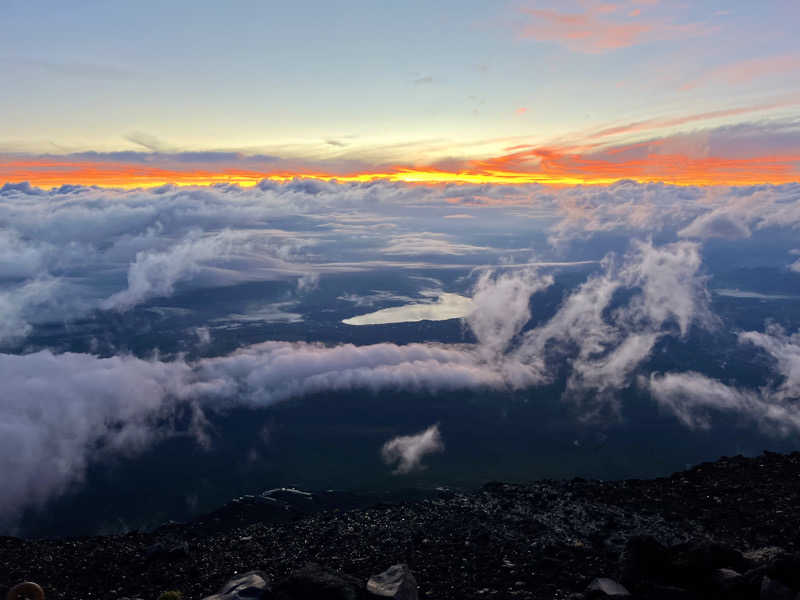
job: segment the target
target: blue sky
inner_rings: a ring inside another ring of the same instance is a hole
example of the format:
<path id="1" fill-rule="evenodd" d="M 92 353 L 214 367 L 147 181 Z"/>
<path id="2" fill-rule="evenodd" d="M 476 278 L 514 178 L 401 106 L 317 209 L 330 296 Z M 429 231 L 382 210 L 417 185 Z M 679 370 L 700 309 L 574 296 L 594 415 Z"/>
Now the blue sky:
<path id="1" fill-rule="evenodd" d="M 478 154 L 497 145 L 461 147 L 461 143 L 520 136 L 537 143 L 610 123 L 757 104 L 800 91 L 800 55 L 793 27 L 799 17 L 797 3 L 626 1 L 615 3 L 470 2 L 402 3 L 344 2 L 284 3 L 241 1 L 224 4 L 207 2 L 10 2 L 3 3 L 4 34 L 0 40 L 0 76 L 9 83 L 0 100 L 0 143 L 5 151 L 62 152 L 76 150 L 143 149 L 128 136 L 143 132 L 164 146 L 185 149 L 268 149 L 312 157 L 343 148 L 325 143 L 332 140 L 367 153 L 376 145 L 390 159 L 392 145 L 423 142 L 419 150 L 433 157 Z M 608 28 L 628 25 L 648 29 L 616 47 L 608 47 Z M 586 19 L 577 32 L 558 27 L 557 17 Z"/>

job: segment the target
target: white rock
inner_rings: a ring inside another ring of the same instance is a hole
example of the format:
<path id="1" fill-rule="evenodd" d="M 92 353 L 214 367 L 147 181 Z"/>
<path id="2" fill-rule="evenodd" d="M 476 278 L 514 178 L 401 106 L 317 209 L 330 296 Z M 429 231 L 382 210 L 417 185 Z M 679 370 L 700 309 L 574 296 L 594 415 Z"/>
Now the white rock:
<path id="1" fill-rule="evenodd" d="M 597 578 L 591 582 L 586 591 L 591 595 L 602 595 L 606 597 L 618 597 L 618 598 L 630 596 L 630 592 L 622 585 L 611 579 L 605 578 Z"/>
<path id="2" fill-rule="evenodd" d="M 222 587 L 218 593 L 203 599 L 205 600 L 257 600 L 262 598 L 270 589 L 268 576 L 264 573 L 260 571 L 249 571 L 230 580 Z"/>
<path id="3" fill-rule="evenodd" d="M 377 575 L 373 575 L 367 582 L 367 591 L 372 594 L 379 597 L 392 598 L 396 600 L 418 600 L 417 583 L 413 575 L 407 565 L 403 564 L 397 564 L 389 568 L 385 571 Z"/>

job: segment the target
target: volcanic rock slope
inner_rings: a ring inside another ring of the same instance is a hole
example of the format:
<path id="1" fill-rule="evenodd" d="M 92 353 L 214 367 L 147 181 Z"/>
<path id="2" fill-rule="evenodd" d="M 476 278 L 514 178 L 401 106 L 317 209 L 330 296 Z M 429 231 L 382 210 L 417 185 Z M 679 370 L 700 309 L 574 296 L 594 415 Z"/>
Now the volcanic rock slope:
<path id="1" fill-rule="evenodd" d="M 637 597 L 654 597 L 676 587 L 693 588 L 693 597 L 711 597 L 719 592 L 704 592 L 708 577 L 728 577 L 730 573 L 695 572 L 696 581 L 669 582 L 669 573 L 631 573 L 631 548 L 672 547 L 670 560 L 685 561 L 691 548 L 722 548 L 715 555 L 733 556 L 729 564 L 712 559 L 703 568 L 749 569 L 760 578 L 750 582 L 751 588 L 762 585 L 770 564 L 780 556 L 791 572 L 800 541 L 797 516 L 800 505 L 800 453 L 785 455 L 766 453 L 755 458 L 723 458 L 665 478 L 608 482 L 579 480 L 537 482 L 529 484 L 491 483 L 471 493 L 444 492 L 430 500 L 345 511 L 330 510 L 279 523 L 241 521 L 233 528 L 214 527 L 212 518 L 117 536 L 40 540 L 0 537 L 0 593 L 21 580 L 34 580 L 44 587 L 50 599 L 135 597 L 155 600 L 163 590 L 180 590 L 188 600 L 210 595 L 235 574 L 260 569 L 276 583 L 310 562 L 363 580 L 395 563 L 408 563 L 418 580 L 420 597 L 440 600 L 474 598 L 565 598 L 584 591 L 595 577 L 623 580 Z"/>

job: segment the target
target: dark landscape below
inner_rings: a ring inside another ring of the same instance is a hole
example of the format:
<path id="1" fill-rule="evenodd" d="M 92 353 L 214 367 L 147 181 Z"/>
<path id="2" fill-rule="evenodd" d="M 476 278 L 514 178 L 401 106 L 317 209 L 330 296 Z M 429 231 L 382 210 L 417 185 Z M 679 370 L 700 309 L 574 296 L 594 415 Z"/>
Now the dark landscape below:
<path id="1" fill-rule="evenodd" d="M 139 598 L 156 600 L 165 590 L 179 590 L 187 600 L 209 596 L 235 575 L 258 569 L 267 574 L 278 597 L 289 598 L 291 574 L 330 572 L 329 580 L 341 576 L 342 590 L 357 593 L 367 578 L 396 563 L 408 563 L 419 585 L 419 597 L 433 599 L 480 598 L 571 598 L 594 597 L 586 588 L 596 578 L 616 579 L 637 598 L 794 598 L 800 590 L 800 549 L 797 520 L 800 503 L 800 453 L 787 454 L 765 453 L 755 458 L 725 457 L 664 478 L 604 482 L 579 479 L 518 484 L 488 483 L 476 492 L 441 491 L 425 499 L 344 510 L 364 500 L 345 496 L 312 498 L 290 491 L 238 499 L 216 512 L 185 524 L 167 524 L 152 532 L 136 532 L 115 536 L 30 540 L 0 537 L 0 595 L 19 581 L 32 580 L 43 586 L 48 598 Z M 316 571 L 307 569 L 308 562 L 319 565 Z"/>

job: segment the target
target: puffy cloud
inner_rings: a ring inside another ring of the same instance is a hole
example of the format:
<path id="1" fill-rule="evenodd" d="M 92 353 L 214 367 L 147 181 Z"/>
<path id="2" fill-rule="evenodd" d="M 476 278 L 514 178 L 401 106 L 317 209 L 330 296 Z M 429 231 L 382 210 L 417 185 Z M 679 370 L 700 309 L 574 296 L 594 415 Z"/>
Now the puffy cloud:
<path id="1" fill-rule="evenodd" d="M 55 354 L 44 351 L 23 356 L 0 354 L 0 373 L 4 389 L 0 410 L 0 468 L 4 475 L 3 493 L 0 497 L 0 518 L 13 516 L 22 506 L 38 505 L 80 480 L 91 457 L 97 458 L 107 452 L 127 452 L 142 448 L 164 433 L 161 427 L 173 416 L 176 402 L 194 391 L 186 380 L 191 369 L 182 362 L 164 363 L 142 360 L 128 356 L 104 358 L 80 354 Z"/>
<path id="2" fill-rule="evenodd" d="M 204 238 L 197 236 L 190 236 L 164 251 L 141 251 L 136 254 L 135 260 L 130 266 L 128 272 L 128 288 L 118 292 L 101 303 L 101 308 L 125 310 L 153 297 L 172 295 L 176 283 L 188 279 L 199 271 L 202 263 L 217 257 L 226 252 L 219 236 Z"/>
<path id="3" fill-rule="evenodd" d="M 730 239 L 745 239 L 766 228 L 775 227 L 795 228 L 800 226 L 800 184 L 787 184 L 778 186 L 720 187 L 701 188 L 688 186 L 681 188 L 656 183 L 640 184 L 630 181 L 620 181 L 612 185 L 568 188 L 540 198 L 551 203 L 553 211 L 562 216 L 551 228 L 550 242 L 559 247 L 567 246 L 572 240 L 586 238 L 602 232 L 659 233 L 673 233 L 681 237 L 701 239 L 715 238 Z"/>
<path id="4" fill-rule="evenodd" d="M 500 388 L 516 388 L 539 383 L 539 372 L 515 360 L 494 363 L 485 361 L 473 345 L 414 344 L 400 345 L 388 343 L 359 346 L 344 344 L 329 347 L 319 344 L 279 342 L 266 342 L 241 349 L 228 356 L 200 360 L 194 368 L 202 381 L 225 381 L 240 400 L 251 405 L 266 405 L 292 398 L 327 391 L 343 391 L 357 388 L 375 391 L 397 388 L 412 391 L 437 391 L 479 387 Z"/>
<path id="5" fill-rule="evenodd" d="M 649 356 L 660 334 L 652 333 L 631 334 L 610 352 L 595 359 L 587 360 L 576 360 L 573 364 L 573 370 L 568 383 L 568 390 L 573 391 L 594 390 L 599 393 L 622 388 L 626 385 L 634 369 Z"/>
<path id="6" fill-rule="evenodd" d="M 627 286 L 641 288 L 641 293 L 632 300 L 627 311 L 619 315 L 634 327 L 642 327 L 657 331 L 668 321 L 672 319 L 678 324 L 681 335 L 686 335 L 690 324 L 694 321 L 710 326 L 714 320 L 708 309 L 709 294 L 706 288 L 706 279 L 699 274 L 702 261 L 698 244 L 686 242 L 680 242 L 657 248 L 650 243 L 634 242 L 632 251 L 620 272 L 621 279 Z"/>
<path id="7" fill-rule="evenodd" d="M 276 244 L 270 234 L 225 231 L 204 236 L 199 232 L 191 232 L 179 241 L 162 251 L 154 250 L 138 251 L 134 260 L 129 266 L 127 275 L 128 287 L 100 303 L 100 308 L 126 310 L 151 298 L 172 295 L 177 284 L 191 279 L 200 279 L 206 285 L 220 286 L 251 280 L 266 280 L 297 275 L 303 280 L 308 278 L 307 268 L 287 262 L 300 243 L 288 244 L 280 240 Z"/>
<path id="8" fill-rule="evenodd" d="M 677 188 L 654 183 L 642 184 L 627 180 L 617 182 L 608 186 L 575 187 L 562 190 L 550 196 L 554 211 L 562 217 L 551 228 L 550 242 L 561 247 L 576 238 L 584 238 L 597 233 L 622 230 L 643 233 L 652 233 L 679 228 L 710 209 L 706 199 L 707 191 L 701 188 L 689 187 Z"/>
<path id="9" fill-rule="evenodd" d="M 0 230 L 0 280 L 11 280 L 35 277 L 39 274 L 46 259 L 46 255 L 49 249 L 40 245 L 26 243 L 15 230 Z"/>
<path id="10" fill-rule="evenodd" d="M 28 321 L 37 310 L 54 302 L 60 295 L 61 291 L 57 281 L 50 279 L 32 279 L 7 291 L 0 292 L 0 344 L 12 342 L 25 338 L 31 330 L 31 326 Z"/>
<path id="11" fill-rule="evenodd" d="M 480 347 L 492 355 L 498 356 L 503 354 L 509 347 L 513 339 L 522 329 L 531 317 L 529 306 L 530 297 L 537 292 L 550 286 L 553 282 L 552 275 L 539 275 L 536 270 L 528 268 L 500 273 L 490 271 L 482 273 L 474 288 L 472 303 L 474 308 L 466 320 L 478 340 Z"/>
<path id="12" fill-rule="evenodd" d="M 744 332 L 739 335 L 739 342 L 744 343 L 750 343 L 764 350 L 776 360 L 779 374 L 783 377 L 783 381 L 778 388 L 774 391 L 773 395 L 781 400 L 791 398 L 800 398 L 800 332 L 788 335 L 783 328 L 775 324 L 770 324 L 764 332 Z"/>
<path id="13" fill-rule="evenodd" d="M 727 385 L 719 381 L 696 372 L 681 373 L 653 374 L 648 378 L 640 377 L 640 384 L 649 390 L 653 397 L 661 406 L 675 414 L 687 427 L 708 429 L 712 422 L 712 412 L 728 412 L 742 415 L 752 419 L 768 432 L 782 435 L 797 434 L 800 430 L 800 409 L 793 403 L 781 402 L 768 392 L 743 389 Z"/>
<path id="14" fill-rule="evenodd" d="M 702 215 L 698 217 L 687 226 L 678 232 L 679 236 L 693 238 L 721 238 L 734 240 L 748 238 L 751 234 L 749 227 L 742 220 L 739 216 L 730 214 L 728 210 L 719 210 Z"/>
<path id="15" fill-rule="evenodd" d="M 617 408 L 613 392 L 627 385 L 636 368 L 648 357 L 659 338 L 676 328 L 681 337 L 686 335 L 692 322 L 709 327 L 715 322 L 707 307 L 709 298 L 704 279 L 699 273 L 701 262 L 698 244 L 688 242 L 680 242 L 657 248 L 648 242 L 635 242 L 619 266 L 611 256 L 606 259 L 603 273 L 591 277 L 566 299 L 553 317 L 542 325 L 525 333 L 514 355 L 527 364 L 543 360 L 549 348 L 556 348 L 558 355 L 568 359 L 571 367 L 567 383 L 566 395 L 582 400 L 590 391 L 597 410 Z M 614 305 L 618 293 L 625 290 L 632 292 L 626 304 Z"/>
<path id="16" fill-rule="evenodd" d="M 384 461 L 387 465 L 397 464 L 394 474 L 405 474 L 417 470 L 426 468 L 421 463 L 422 459 L 427 455 L 444 451 L 444 444 L 441 437 L 438 424 L 435 424 L 414 435 L 396 437 L 386 442 L 381 449 L 381 454 Z"/>
<path id="17" fill-rule="evenodd" d="M 437 391 L 481 387 L 502 389 L 536 384 L 539 374 L 514 360 L 502 365 L 487 363 L 473 347 L 427 344 L 354 346 L 349 344 L 330 347 L 306 343 L 268 342 L 240 349 L 230 355 L 188 363 L 180 359 L 169 361 L 122 356 L 103 358 L 86 354 L 41 352 L 23 355 L 0 354 L 0 376 L 5 384 L 0 409 L 0 469 L 5 475 L 0 507 L 0 520 L 12 520 L 25 506 L 38 506 L 81 480 L 89 462 L 115 453 L 132 454 L 175 432 L 174 423 L 182 413 L 190 414 L 193 432 L 203 441 L 204 411 L 224 410 L 234 405 L 261 406 L 319 392 L 358 389 L 379 390 Z M 418 450 L 404 450 L 401 464 L 415 465 L 432 442 L 429 438 Z"/>
<path id="18" fill-rule="evenodd" d="M 198 340 L 198 344 L 201 346 L 206 346 L 210 345 L 212 338 L 210 330 L 208 327 L 194 327 L 194 333 Z"/>
<path id="19" fill-rule="evenodd" d="M 800 433 L 800 405 L 796 402 L 800 396 L 800 333 L 789 335 L 779 326 L 772 324 L 763 332 L 743 332 L 739 334 L 739 343 L 751 344 L 762 349 L 775 359 L 780 380 L 757 390 L 739 388 L 729 385 L 696 372 L 653 374 L 648 378 L 640 376 L 639 381 L 641 386 L 647 389 L 661 406 L 671 411 L 687 426 L 695 428 L 710 428 L 714 412 L 726 412 L 738 414 L 753 420 L 768 432 L 787 435 Z"/>

